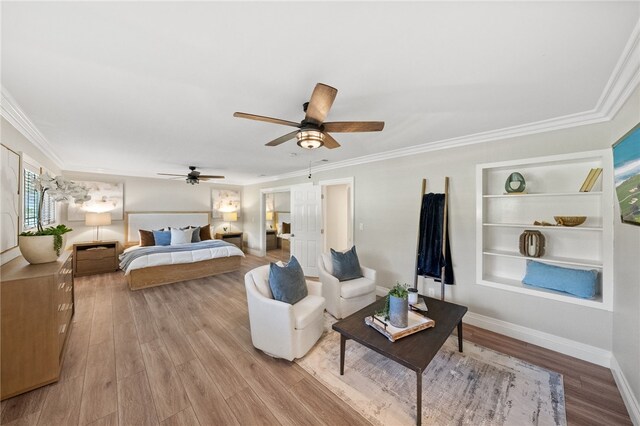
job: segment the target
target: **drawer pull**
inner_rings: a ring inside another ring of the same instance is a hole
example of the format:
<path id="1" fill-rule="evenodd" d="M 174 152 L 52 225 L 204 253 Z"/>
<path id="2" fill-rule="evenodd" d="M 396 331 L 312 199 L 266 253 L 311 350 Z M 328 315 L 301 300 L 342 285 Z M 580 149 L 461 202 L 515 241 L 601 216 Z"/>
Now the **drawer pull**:
<path id="1" fill-rule="evenodd" d="M 65 282 L 62 282 L 60 283 L 58 288 L 61 289 L 63 289 L 65 286 Z"/>
<path id="2" fill-rule="evenodd" d="M 67 324 L 64 324 L 60 326 L 59 330 L 59 334 L 64 334 L 66 330 Z"/>

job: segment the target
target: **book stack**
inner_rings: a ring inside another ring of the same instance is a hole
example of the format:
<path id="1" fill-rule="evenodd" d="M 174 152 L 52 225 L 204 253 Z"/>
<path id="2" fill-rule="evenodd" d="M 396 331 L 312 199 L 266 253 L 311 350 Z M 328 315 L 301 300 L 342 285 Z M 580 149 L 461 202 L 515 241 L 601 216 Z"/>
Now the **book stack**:
<path id="1" fill-rule="evenodd" d="M 593 187 L 601 174 L 602 170 L 602 168 L 592 168 L 589 173 L 582 185 L 579 191 L 582 192 L 590 192 Z"/>

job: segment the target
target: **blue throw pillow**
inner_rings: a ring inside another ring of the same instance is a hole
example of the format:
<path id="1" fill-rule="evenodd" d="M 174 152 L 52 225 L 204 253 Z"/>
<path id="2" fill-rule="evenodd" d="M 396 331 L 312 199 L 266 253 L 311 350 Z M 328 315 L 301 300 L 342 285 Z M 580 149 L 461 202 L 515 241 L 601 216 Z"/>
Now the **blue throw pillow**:
<path id="1" fill-rule="evenodd" d="M 294 304 L 305 298 L 308 294 L 304 273 L 296 258 L 292 256 L 289 262 L 282 267 L 274 263 L 270 263 L 269 283 L 274 299 L 280 301 L 290 304 Z"/>
<path id="2" fill-rule="evenodd" d="M 527 265 L 526 274 L 522 281 L 524 284 L 544 288 L 565 292 L 579 297 L 589 299 L 596 296 L 598 284 L 598 270 L 589 270 L 566 268 L 528 260 Z"/>
<path id="3" fill-rule="evenodd" d="M 355 247 L 354 245 L 350 250 L 344 253 L 335 251 L 336 250 L 331 249 L 331 254 L 333 270 L 333 276 L 337 278 L 340 281 L 345 281 L 363 277 Z"/>
<path id="4" fill-rule="evenodd" d="M 171 244 L 171 231 L 154 230 L 153 233 L 154 238 L 155 242 L 155 245 L 160 246 L 167 246 Z"/>

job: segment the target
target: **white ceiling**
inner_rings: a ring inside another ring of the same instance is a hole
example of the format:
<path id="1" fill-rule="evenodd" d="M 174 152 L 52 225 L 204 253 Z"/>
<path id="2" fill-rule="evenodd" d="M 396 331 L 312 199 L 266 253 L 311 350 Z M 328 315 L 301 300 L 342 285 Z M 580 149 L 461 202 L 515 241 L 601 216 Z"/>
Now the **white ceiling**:
<path id="1" fill-rule="evenodd" d="M 334 162 L 594 110 L 640 16 L 639 2 L 480 2 L 406 3 L 376 2 L 186 3 L 2 2 L 1 83 L 62 159 L 65 170 L 99 171 L 129 175 L 152 175 L 158 172 L 186 172 L 189 164 L 200 166 L 205 173 L 226 174 L 228 182 L 242 183 L 308 168 L 309 162 L 324 159 Z M 298 121 L 303 117 L 302 106 L 318 81 L 331 85 L 340 90 L 327 121 L 356 120 L 385 120 L 386 128 L 380 133 L 334 134 L 342 149 L 304 151 L 292 141 L 271 149 L 263 144 L 292 130 L 287 127 L 233 118 L 234 110 Z"/>

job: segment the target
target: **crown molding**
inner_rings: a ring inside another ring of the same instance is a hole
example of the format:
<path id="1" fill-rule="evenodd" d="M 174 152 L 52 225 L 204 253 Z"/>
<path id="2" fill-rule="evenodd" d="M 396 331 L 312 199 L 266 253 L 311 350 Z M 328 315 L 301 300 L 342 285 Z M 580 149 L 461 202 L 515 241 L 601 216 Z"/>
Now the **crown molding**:
<path id="1" fill-rule="evenodd" d="M 595 109 L 610 119 L 614 117 L 640 82 L 640 19 L 636 24 L 610 77 L 596 105 Z"/>
<path id="2" fill-rule="evenodd" d="M 36 147 L 42 151 L 57 167 L 64 170 L 64 163 L 60 156 L 55 151 L 49 142 L 36 126 L 23 111 L 15 100 L 6 89 L 2 86 L 0 101 L 0 114 L 22 134 Z"/>

